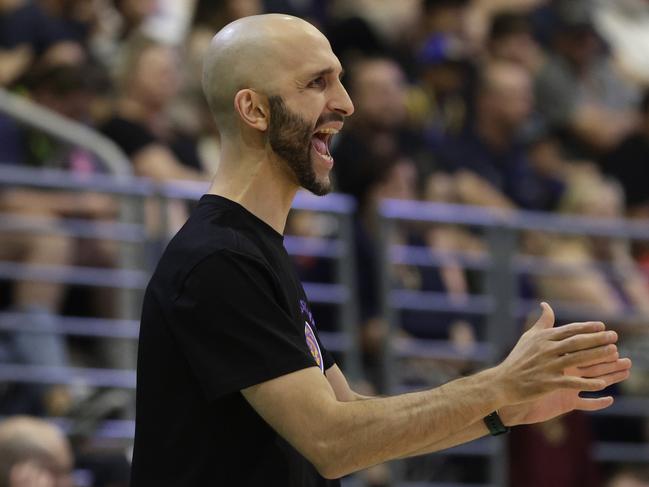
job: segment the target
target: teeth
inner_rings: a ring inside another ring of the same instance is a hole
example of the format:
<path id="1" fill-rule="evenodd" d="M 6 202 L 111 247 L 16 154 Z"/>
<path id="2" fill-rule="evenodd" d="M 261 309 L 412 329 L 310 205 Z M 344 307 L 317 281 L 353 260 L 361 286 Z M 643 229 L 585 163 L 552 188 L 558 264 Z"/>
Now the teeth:
<path id="1" fill-rule="evenodd" d="M 339 131 L 333 128 L 325 128 L 317 131 L 317 133 L 331 134 L 335 134 Z"/>

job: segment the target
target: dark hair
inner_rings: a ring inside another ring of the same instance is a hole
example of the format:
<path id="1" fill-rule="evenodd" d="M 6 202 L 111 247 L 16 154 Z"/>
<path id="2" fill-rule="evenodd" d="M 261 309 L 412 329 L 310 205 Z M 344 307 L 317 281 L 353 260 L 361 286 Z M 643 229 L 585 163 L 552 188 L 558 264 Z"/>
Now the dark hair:
<path id="1" fill-rule="evenodd" d="M 488 38 L 489 42 L 494 42 L 510 35 L 524 33 L 532 33 L 532 25 L 527 15 L 510 12 L 504 12 L 498 14 L 493 17 L 489 31 Z"/>
<path id="2" fill-rule="evenodd" d="M 470 2 L 470 0 L 425 0 L 423 7 L 425 13 L 429 13 L 433 10 L 444 8 L 448 8 L 461 7 L 467 6 Z"/>

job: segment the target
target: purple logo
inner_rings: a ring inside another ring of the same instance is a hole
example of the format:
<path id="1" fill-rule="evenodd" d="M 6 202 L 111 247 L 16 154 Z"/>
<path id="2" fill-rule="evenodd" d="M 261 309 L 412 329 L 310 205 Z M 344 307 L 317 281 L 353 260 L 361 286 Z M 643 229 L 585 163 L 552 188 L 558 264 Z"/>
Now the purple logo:
<path id="1" fill-rule="evenodd" d="M 305 321 L 305 335 L 306 343 L 309 349 L 311 354 L 320 368 L 324 374 L 324 366 L 322 354 L 313 330 L 309 324 L 309 323 Z"/>

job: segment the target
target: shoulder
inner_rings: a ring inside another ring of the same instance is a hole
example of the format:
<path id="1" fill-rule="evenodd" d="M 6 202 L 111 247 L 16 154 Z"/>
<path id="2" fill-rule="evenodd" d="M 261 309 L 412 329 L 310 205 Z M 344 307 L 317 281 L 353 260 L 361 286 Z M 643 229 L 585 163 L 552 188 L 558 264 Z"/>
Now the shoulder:
<path id="1" fill-rule="evenodd" d="M 202 224 L 191 219 L 172 240 L 159 263 L 154 278 L 168 283 L 175 290 L 174 295 L 180 295 L 189 280 L 200 281 L 202 285 L 212 289 L 226 289 L 230 286 L 234 286 L 237 278 L 243 274 L 253 276 L 261 282 L 273 282 L 274 276 L 261 250 L 243 233 L 233 228 Z"/>

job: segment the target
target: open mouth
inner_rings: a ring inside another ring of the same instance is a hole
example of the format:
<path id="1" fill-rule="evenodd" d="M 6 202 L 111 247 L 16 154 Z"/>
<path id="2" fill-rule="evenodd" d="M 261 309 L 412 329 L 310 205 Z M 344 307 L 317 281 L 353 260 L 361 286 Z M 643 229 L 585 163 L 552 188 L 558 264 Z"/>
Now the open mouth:
<path id="1" fill-rule="evenodd" d="M 312 145 L 317 153 L 324 159 L 333 164 L 333 158 L 330 153 L 330 145 L 334 134 L 338 133 L 338 130 L 331 128 L 324 128 L 316 131 L 312 138 Z"/>

